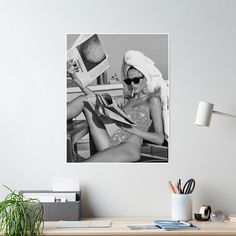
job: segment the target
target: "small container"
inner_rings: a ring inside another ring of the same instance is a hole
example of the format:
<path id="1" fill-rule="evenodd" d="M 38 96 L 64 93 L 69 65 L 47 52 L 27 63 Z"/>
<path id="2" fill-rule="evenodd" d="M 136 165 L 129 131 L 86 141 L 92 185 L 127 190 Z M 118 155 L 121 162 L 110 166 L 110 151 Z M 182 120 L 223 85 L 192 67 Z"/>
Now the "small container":
<path id="1" fill-rule="evenodd" d="M 225 216 L 223 211 L 218 210 L 216 211 L 212 213 L 211 213 L 210 217 L 213 222 L 223 222 L 225 220 Z"/>
<path id="2" fill-rule="evenodd" d="M 191 194 L 172 194 L 171 197 L 171 209 L 172 211 L 171 216 L 172 220 L 175 220 L 188 221 L 192 220 L 192 198 Z"/>
<path id="3" fill-rule="evenodd" d="M 236 222 L 236 214 L 233 214 L 229 215 L 229 218 L 231 222 Z"/>

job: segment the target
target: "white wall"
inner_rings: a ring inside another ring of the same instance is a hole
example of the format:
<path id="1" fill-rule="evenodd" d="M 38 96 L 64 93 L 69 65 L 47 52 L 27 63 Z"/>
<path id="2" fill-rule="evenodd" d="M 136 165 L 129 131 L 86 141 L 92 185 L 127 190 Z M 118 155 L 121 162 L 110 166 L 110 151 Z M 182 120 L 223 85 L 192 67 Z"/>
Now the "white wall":
<path id="1" fill-rule="evenodd" d="M 1 35 L 0 39 L 1 91 L 0 105 L 1 109 L 0 131 L 0 184 L 5 184 L 16 189 L 50 189 L 52 178 L 58 176 L 79 178 L 82 186 L 82 212 L 84 216 L 153 216 L 170 214 L 170 195 L 166 182 L 171 179 L 194 177 L 198 182 L 194 194 L 194 210 L 198 210 L 201 204 L 210 204 L 214 210 L 220 209 L 228 213 L 236 212 L 235 169 L 236 145 L 236 120 L 228 118 L 214 116 L 211 128 L 200 128 L 193 125 L 199 99 L 208 100 L 216 104 L 216 109 L 236 115 L 236 38 L 235 15 L 236 1 L 187 0 L 179 1 L 121 1 L 55 1 L 1 1 L 0 16 Z M 166 32 L 170 34 L 170 53 L 171 111 L 170 129 L 171 135 L 169 164 L 66 164 L 65 149 L 65 115 L 66 111 L 65 74 L 65 36 L 67 32 L 71 33 L 86 32 L 124 33 L 141 32 Z M 1 197 L 6 193 L 5 189 L 0 187 Z"/>

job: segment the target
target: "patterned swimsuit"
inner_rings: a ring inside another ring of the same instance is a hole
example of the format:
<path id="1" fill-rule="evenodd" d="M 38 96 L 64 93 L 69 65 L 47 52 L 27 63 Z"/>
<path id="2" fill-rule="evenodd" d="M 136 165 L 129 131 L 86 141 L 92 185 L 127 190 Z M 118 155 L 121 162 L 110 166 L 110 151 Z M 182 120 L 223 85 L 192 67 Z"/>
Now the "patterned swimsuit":
<path id="1" fill-rule="evenodd" d="M 136 124 L 136 126 L 135 127 L 143 131 L 147 131 L 150 126 L 152 122 L 152 121 L 150 118 L 149 113 L 145 107 L 143 106 L 136 106 L 138 107 L 126 108 L 125 110 L 126 114 L 131 117 L 131 118 Z M 132 135 L 126 131 L 120 128 L 118 128 L 112 135 L 110 141 L 111 139 L 111 146 L 115 146 L 125 140 Z"/>

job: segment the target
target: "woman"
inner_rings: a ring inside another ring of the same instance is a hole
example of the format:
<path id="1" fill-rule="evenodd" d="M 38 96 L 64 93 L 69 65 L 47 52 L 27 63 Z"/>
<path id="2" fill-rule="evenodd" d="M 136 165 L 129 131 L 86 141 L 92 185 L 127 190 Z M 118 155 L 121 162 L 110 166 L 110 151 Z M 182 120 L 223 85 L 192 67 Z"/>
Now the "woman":
<path id="1" fill-rule="evenodd" d="M 132 162 L 140 160 L 140 150 L 143 139 L 155 144 L 162 145 L 164 141 L 164 132 L 162 114 L 162 106 L 160 96 L 157 94 L 150 93 L 150 89 L 148 86 L 149 79 L 147 73 L 150 68 L 146 65 L 152 61 L 139 52 L 134 51 L 130 51 L 126 53 L 122 67 L 122 82 L 124 86 L 125 103 L 121 105 L 123 110 L 133 119 L 137 126 L 130 126 L 117 123 L 118 129 L 114 132 L 112 136 L 109 136 L 103 121 L 98 117 L 90 105 L 93 95 L 92 91 L 78 83 L 78 85 L 85 95 L 78 97 L 69 103 L 67 107 L 68 111 L 67 115 L 67 119 L 70 119 L 83 112 L 87 120 L 91 136 L 92 136 L 95 146 L 98 152 L 85 161 L 88 162 Z M 75 71 L 79 69 L 76 66 L 67 68 L 71 77 L 75 79 Z"/>

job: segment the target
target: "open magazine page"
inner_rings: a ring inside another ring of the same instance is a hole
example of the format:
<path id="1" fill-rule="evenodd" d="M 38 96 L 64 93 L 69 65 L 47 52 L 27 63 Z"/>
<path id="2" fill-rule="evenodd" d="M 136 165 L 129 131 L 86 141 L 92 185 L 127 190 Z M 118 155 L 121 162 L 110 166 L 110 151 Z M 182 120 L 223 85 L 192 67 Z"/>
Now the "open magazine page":
<path id="1" fill-rule="evenodd" d="M 88 85 L 90 83 L 105 71 L 109 68 L 108 57 L 104 51 L 101 43 L 97 35 L 95 34 L 83 34 L 78 37 L 78 38 L 72 46 L 67 52 L 67 60 L 73 60 L 77 65 L 80 69 L 77 73 L 77 75 L 79 79 L 83 85 L 84 86 Z"/>
<path id="2" fill-rule="evenodd" d="M 91 104 L 90 105 L 94 108 L 94 110 L 98 116 L 104 116 L 110 119 L 115 123 L 122 123 L 128 125 L 135 125 L 135 123 L 131 118 L 131 117 L 126 114 L 125 111 L 118 107 L 117 103 L 114 101 L 111 95 L 107 93 L 102 93 L 104 94 L 95 94 L 96 98 L 95 100 L 93 95 L 90 100 L 87 101 Z M 98 109 L 95 108 L 95 105 L 97 105 Z"/>

